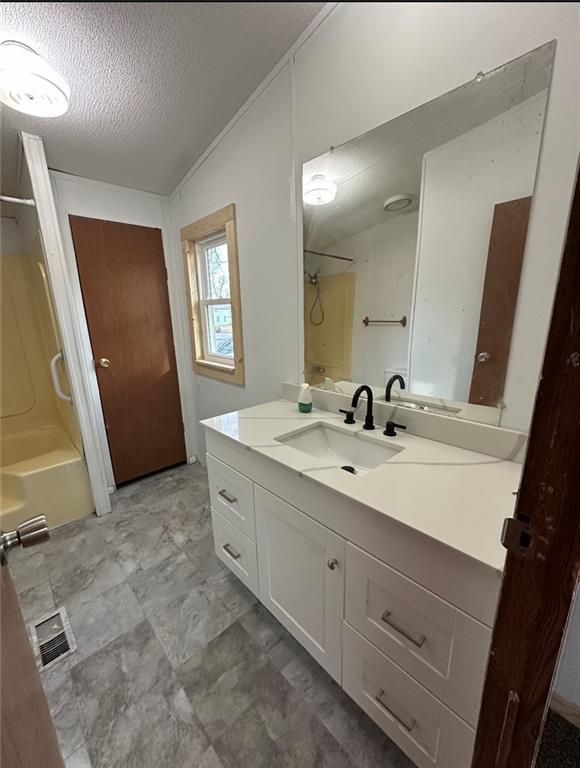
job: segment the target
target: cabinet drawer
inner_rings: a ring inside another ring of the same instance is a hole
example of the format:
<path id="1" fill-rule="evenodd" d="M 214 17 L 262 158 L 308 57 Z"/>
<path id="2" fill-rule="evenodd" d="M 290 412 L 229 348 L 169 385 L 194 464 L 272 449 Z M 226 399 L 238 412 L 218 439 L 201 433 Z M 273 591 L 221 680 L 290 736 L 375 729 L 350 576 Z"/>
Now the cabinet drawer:
<path id="1" fill-rule="evenodd" d="M 491 638 L 491 630 L 380 561 L 349 543 L 346 556 L 346 599 L 345 618 L 351 625 L 462 717 L 476 726 Z"/>
<path id="2" fill-rule="evenodd" d="M 448 708 L 353 629 L 344 622 L 343 627 L 343 688 L 401 749 L 421 768 L 465 768 L 471 764 L 475 735 L 475 731 Z"/>
<path id="3" fill-rule="evenodd" d="M 211 506 L 236 526 L 253 541 L 255 540 L 254 494 L 252 481 L 227 465 L 208 454 L 207 459 L 207 466 Z"/>
<path id="4" fill-rule="evenodd" d="M 258 574 L 256 544 L 252 541 L 213 508 L 211 512 L 214 541 L 216 554 L 223 562 L 255 595 L 259 596 Z"/>

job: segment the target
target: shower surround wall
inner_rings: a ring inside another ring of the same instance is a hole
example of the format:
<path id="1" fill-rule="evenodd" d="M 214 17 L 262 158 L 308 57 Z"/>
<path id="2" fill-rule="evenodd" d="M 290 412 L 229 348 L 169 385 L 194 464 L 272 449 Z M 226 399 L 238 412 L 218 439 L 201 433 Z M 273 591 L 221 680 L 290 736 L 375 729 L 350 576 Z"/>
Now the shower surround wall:
<path id="1" fill-rule="evenodd" d="M 1 265 L 2 278 L 1 317 L 2 378 L 0 414 L 1 442 L 1 467 L 0 528 L 11 529 L 32 515 L 46 514 L 49 526 L 54 527 L 75 518 L 89 514 L 94 508 L 81 449 L 79 432 L 72 406 L 56 398 L 49 372 L 50 358 L 59 350 L 58 333 L 54 327 L 42 273 L 43 257 L 39 236 L 35 235 L 33 242 L 22 243 L 16 222 L 12 219 L 2 219 Z M 60 375 L 63 388 L 68 384 L 64 368 L 60 365 Z"/>
<path id="2" fill-rule="evenodd" d="M 356 274 L 356 285 L 352 342 L 352 366 L 350 379 L 355 382 L 370 382 L 386 381 L 394 373 L 401 373 L 406 379 L 409 351 L 409 325 L 375 326 L 364 327 L 362 321 L 365 316 L 375 319 L 400 319 L 405 315 L 409 321 L 412 309 L 412 294 L 417 242 L 418 210 L 391 217 L 386 221 L 326 247 L 329 253 L 354 259 L 355 263 L 345 270 L 345 262 L 308 254 L 305 258 L 309 273 L 319 268 L 323 275 L 346 271 Z M 336 378 L 330 371 L 329 376 Z"/>

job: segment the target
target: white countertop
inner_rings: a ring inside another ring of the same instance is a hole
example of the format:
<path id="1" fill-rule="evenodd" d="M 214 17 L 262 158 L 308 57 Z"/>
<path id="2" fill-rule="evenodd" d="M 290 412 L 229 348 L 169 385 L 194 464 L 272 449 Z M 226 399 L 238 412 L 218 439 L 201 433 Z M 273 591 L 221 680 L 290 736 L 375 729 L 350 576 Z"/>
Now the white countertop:
<path id="1" fill-rule="evenodd" d="M 360 420 L 353 426 L 344 425 L 342 415 L 314 409 L 310 414 L 301 414 L 295 401 L 279 400 L 201 421 L 203 426 L 217 432 L 247 448 L 293 470 L 327 488 L 404 524 L 497 570 L 503 570 L 506 551 L 501 544 L 500 535 L 504 518 L 512 516 L 522 467 L 518 464 L 459 448 L 401 431 L 394 439 L 384 436 L 381 428 L 364 432 L 365 439 L 404 448 L 386 463 L 364 474 L 353 475 L 336 467 L 329 467 L 328 462 L 276 441 L 278 437 L 317 421 L 335 425 L 348 431 L 363 432 Z"/>

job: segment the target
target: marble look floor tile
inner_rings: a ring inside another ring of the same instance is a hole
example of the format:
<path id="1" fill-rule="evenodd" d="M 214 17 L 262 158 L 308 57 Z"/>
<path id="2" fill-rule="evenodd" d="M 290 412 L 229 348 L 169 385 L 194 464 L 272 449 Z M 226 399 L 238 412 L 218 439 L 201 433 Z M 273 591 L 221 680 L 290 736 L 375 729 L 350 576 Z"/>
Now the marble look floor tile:
<path id="1" fill-rule="evenodd" d="M 268 685 L 272 677 L 269 664 L 256 645 L 239 624 L 235 623 L 195 654 L 175 671 L 196 713 L 212 741 L 217 738 L 234 723 L 245 710 L 256 702 L 256 696 L 260 687 Z"/>
<path id="2" fill-rule="evenodd" d="M 96 549 L 86 553 L 84 557 L 75 558 L 63 569 L 52 578 L 53 591 L 57 605 L 65 605 L 70 612 L 125 580 L 125 573 L 118 563 L 111 559 L 106 552 L 106 544 L 102 542 L 102 548 L 99 552 Z"/>
<path id="3" fill-rule="evenodd" d="M 84 736 L 81 723 L 78 701 L 73 688 L 72 679 L 67 667 L 54 666 L 41 674 L 41 679 L 57 735 L 62 755 L 66 758 L 77 750 L 84 742 Z"/>
<path id="4" fill-rule="evenodd" d="M 109 545 L 115 559 L 128 575 L 150 568 L 171 557 L 175 557 L 179 554 L 179 550 L 166 529 L 162 526 L 152 526 L 148 520 L 142 519 L 138 516 L 133 519 L 127 519 L 103 529 L 103 537 Z"/>
<path id="5" fill-rule="evenodd" d="M 232 615 L 233 619 L 235 620 L 243 616 L 257 604 L 257 599 L 253 593 L 235 576 L 228 570 L 223 568 L 208 578 L 200 587 L 210 600 L 219 599 L 225 606 Z"/>
<path id="6" fill-rule="evenodd" d="M 192 587 L 188 593 L 180 596 L 169 604 L 145 609 L 153 628 L 173 667 L 177 667 L 212 640 L 235 621 L 231 613 L 219 599 L 210 600 L 199 588 Z"/>
<path id="7" fill-rule="evenodd" d="M 67 757 L 65 761 L 65 768 L 92 768 L 88 752 L 84 744 Z"/>
<path id="8" fill-rule="evenodd" d="M 269 651 L 288 635 L 287 631 L 273 615 L 259 602 L 249 611 L 245 615 L 240 621 L 241 625 L 264 653 Z"/>
<path id="9" fill-rule="evenodd" d="M 55 582 L 64 574 L 96 558 L 103 556 L 106 550 L 106 545 L 96 525 L 96 518 L 90 518 L 90 523 L 83 520 L 75 521 L 52 532 L 45 555 L 45 562 L 47 574 L 51 581 Z M 70 524 L 72 530 L 67 530 Z"/>
<path id="10" fill-rule="evenodd" d="M 45 580 L 33 586 L 19 594 L 19 601 L 22 614 L 25 622 L 27 623 L 41 617 L 46 613 L 55 607 L 55 603 L 52 589 L 49 581 Z"/>
<path id="11" fill-rule="evenodd" d="M 212 745 L 204 754 L 196 768 L 223 768 L 223 765 L 217 754 L 215 750 Z"/>
<path id="12" fill-rule="evenodd" d="M 282 750 L 270 736 L 265 725 L 256 708 L 250 706 L 214 743 L 215 750 L 225 768 L 287 768 L 287 763 Z"/>
<path id="13" fill-rule="evenodd" d="M 47 546 L 47 541 L 32 548 L 22 549 L 17 548 L 9 553 L 9 570 L 17 593 L 20 594 L 43 581 L 48 577 L 45 561 L 45 554 Z"/>
<path id="14" fill-rule="evenodd" d="M 195 569 L 195 579 L 198 586 L 219 572 L 225 570 L 225 567 L 216 555 L 213 537 L 211 533 L 196 541 L 186 543 L 181 549 L 190 559 L 194 565 Z"/>
<path id="15" fill-rule="evenodd" d="M 138 601 L 147 609 L 153 609 L 157 606 L 163 606 L 173 601 L 182 595 L 188 594 L 195 582 L 195 566 L 182 552 L 178 553 L 145 570 L 136 572 L 128 578 L 130 584 Z"/>
<path id="16" fill-rule="evenodd" d="M 77 643 L 77 649 L 71 659 L 71 665 L 75 665 L 103 647 L 120 635 L 126 633 L 144 618 L 143 612 L 128 584 L 123 582 L 92 599 L 73 608 L 69 614 L 70 623 Z"/>
<path id="17" fill-rule="evenodd" d="M 359 768 L 374 768 L 378 765 L 388 768 L 414 768 L 413 764 L 321 667 L 313 658 L 306 654 L 294 658 L 283 671 L 283 675 L 300 694 L 332 735 Z"/>
<path id="18" fill-rule="evenodd" d="M 209 741 L 148 622 L 144 621 L 76 666 L 71 674 L 82 715 L 83 728 L 93 768 L 119 766 L 150 766 L 171 768 L 195 763 L 208 749 Z"/>

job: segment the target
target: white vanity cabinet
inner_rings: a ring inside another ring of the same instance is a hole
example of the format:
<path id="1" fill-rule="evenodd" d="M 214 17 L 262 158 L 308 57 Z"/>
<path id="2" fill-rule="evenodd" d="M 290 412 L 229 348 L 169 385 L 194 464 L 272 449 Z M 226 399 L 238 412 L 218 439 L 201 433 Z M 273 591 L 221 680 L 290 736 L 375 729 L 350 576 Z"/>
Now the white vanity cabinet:
<path id="1" fill-rule="evenodd" d="M 270 461 L 209 430 L 208 435 L 208 467 L 215 545 L 218 556 L 259 598 L 268 609 L 381 728 L 420 768 L 466 768 L 470 765 L 491 637 L 491 627 L 500 581 L 475 562 L 358 505 L 333 494 L 291 470 L 277 467 Z"/>
<path id="2" fill-rule="evenodd" d="M 342 657 L 341 650 L 342 621 L 344 612 L 345 540 L 320 524 L 259 486 L 255 486 L 255 507 L 259 561 L 259 592 L 261 601 L 327 671 L 337 682 L 341 682 Z"/>

